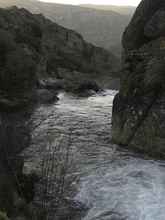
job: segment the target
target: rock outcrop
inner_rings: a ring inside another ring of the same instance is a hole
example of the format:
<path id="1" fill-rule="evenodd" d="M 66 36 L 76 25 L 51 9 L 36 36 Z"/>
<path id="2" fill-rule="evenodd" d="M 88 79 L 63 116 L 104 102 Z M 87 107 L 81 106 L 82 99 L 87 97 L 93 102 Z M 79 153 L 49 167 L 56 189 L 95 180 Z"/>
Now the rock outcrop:
<path id="1" fill-rule="evenodd" d="M 34 88 L 37 80 L 49 78 L 63 79 L 64 77 L 61 72 L 61 68 L 67 71 L 69 76 L 74 71 L 82 73 L 86 73 L 83 78 L 90 77 L 99 77 L 105 75 L 115 77 L 115 66 L 117 59 L 109 52 L 101 48 L 92 45 L 84 41 L 81 35 L 71 30 L 66 29 L 56 24 L 39 14 L 38 15 L 34 15 L 24 9 L 18 9 L 16 6 L 8 9 L 0 9 L 0 51 L 2 55 L 0 59 L 0 86 L 1 90 L 9 90 L 12 95 L 19 87 L 19 90 L 24 89 L 24 94 L 27 87 L 28 89 L 31 83 Z M 21 80 L 23 85 L 18 84 Z M 22 93 L 20 91 L 16 93 Z M 25 94 L 28 94 L 27 90 Z"/>
<path id="2" fill-rule="evenodd" d="M 121 80 L 121 87 L 120 91 L 116 96 L 114 100 L 112 129 L 113 131 L 113 139 L 116 143 L 136 149 L 140 151 L 145 152 L 153 156 L 157 155 L 163 157 L 165 156 L 165 79 L 165 4 L 164 0 L 143 0 L 138 7 L 130 23 L 126 29 L 123 36 L 123 45 L 124 49 L 123 54 L 123 70 Z"/>

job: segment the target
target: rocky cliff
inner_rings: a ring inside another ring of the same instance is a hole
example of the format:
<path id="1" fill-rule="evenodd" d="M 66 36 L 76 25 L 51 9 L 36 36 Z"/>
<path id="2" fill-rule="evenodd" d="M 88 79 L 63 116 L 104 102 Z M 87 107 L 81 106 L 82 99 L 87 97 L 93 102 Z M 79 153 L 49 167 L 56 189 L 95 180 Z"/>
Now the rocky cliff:
<path id="1" fill-rule="evenodd" d="M 3 67 L 8 74 L 3 74 L 9 77 L 12 67 L 18 68 L 17 76 L 32 79 L 32 77 L 47 77 L 64 78 L 63 70 L 68 70 L 68 75 L 72 72 L 77 72 L 85 73 L 84 78 L 88 76 L 97 77 L 105 75 L 112 76 L 113 78 L 117 77 L 115 71 L 117 60 L 111 53 L 101 48 L 93 46 L 93 45 L 86 42 L 84 40 L 79 34 L 71 30 L 66 29 L 54 23 L 40 15 L 34 15 L 24 9 L 18 9 L 13 7 L 12 9 L 0 9 L 0 18 L 1 44 L 6 45 L 4 49 L 5 51 L 1 62 Z M 4 87 L 7 82 L 11 81 L 6 78 L 6 82 L 2 79 Z M 21 57 L 24 57 L 24 63 L 18 61 L 21 61 Z M 24 71 L 24 74 L 18 74 Z M 37 74 L 33 74 L 34 71 Z"/>
<path id="2" fill-rule="evenodd" d="M 58 4 L 55 3 L 43 2 L 36 0 L 0 0 L 0 7 L 16 6 L 25 8 L 33 13 L 42 13 L 46 17 L 51 20 L 67 28 L 72 29 L 76 31 L 82 35 L 85 40 L 97 46 L 102 47 L 112 52 L 120 57 L 121 43 L 121 37 L 123 32 L 131 17 L 130 13 L 124 13 L 123 10 L 125 11 L 126 7 L 111 7 L 107 10 L 97 10 L 93 8 L 82 7 L 78 6 Z"/>
<path id="3" fill-rule="evenodd" d="M 147 153 L 153 155 L 165 156 L 165 86 L 165 61 L 165 5 L 164 0 L 143 0 L 138 7 L 130 23 L 126 29 L 123 36 L 123 70 L 121 80 L 121 87 L 120 92 L 115 96 L 113 111 L 113 123 L 112 127 L 113 131 L 113 139 L 116 143 L 136 149 Z"/>

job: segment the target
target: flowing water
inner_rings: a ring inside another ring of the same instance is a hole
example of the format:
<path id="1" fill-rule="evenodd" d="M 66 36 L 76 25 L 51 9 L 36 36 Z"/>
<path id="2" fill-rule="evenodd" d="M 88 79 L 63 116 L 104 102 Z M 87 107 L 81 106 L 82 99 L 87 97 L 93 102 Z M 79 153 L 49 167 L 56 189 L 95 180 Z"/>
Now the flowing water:
<path id="1" fill-rule="evenodd" d="M 27 150 L 27 154 L 30 159 L 28 162 L 39 166 L 39 159 L 46 149 L 49 143 L 55 141 L 61 137 L 65 138 L 71 130 L 72 159 L 75 165 L 73 171 L 79 178 L 78 184 L 76 186 L 76 192 L 73 199 L 87 205 L 89 208 L 83 220 L 165 220 L 165 162 L 145 159 L 135 154 L 120 148 L 111 143 L 111 127 L 112 105 L 113 99 L 116 92 L 110 90 L 103 93 L 87 98 L 78 98 L 62 93 L 59 95 L 60 101 L 53 105 L 39 107 L 34 114 L 32 120 L 34 125 L 34 129 L 32 139 L 33 141 L 31 147 Z"/>

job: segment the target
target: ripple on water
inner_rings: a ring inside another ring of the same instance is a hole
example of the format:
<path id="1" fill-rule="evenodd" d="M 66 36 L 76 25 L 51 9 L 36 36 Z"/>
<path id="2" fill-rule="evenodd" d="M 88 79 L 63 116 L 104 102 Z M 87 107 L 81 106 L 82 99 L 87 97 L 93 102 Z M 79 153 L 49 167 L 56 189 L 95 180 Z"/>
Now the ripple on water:
<path id="1" fill-rule="evenodd" d="M 43 106 L 36 111 L 32 118 L 34 129 L 32 146 L 26 152 L 34 163 L 38 163 L 38 155 L 42 154 L 49 141 L 53 141 L 61 135 L 65 138 L 69 131 L 72 130 L 72 140 L 73 158 L 77 164 L 75 172 L 79 175 L 80 179 L 79 183 L 77 187 L 78 192 L 74 199 L 91 207 L 83 220 L 165 220 L 165 163 L 161 162 L 143 159 L 133 154 L 128 154 L 110 143 L 111 130 L 110 128 L 111 122 L 112 106 L 113 98 L 117 91 L 106 91 L 105 93 L 87 98 L 80 99 L 61 93 L 59 96 L 60 99 L 57 105 L 52 105 L 47 107 Z"/>

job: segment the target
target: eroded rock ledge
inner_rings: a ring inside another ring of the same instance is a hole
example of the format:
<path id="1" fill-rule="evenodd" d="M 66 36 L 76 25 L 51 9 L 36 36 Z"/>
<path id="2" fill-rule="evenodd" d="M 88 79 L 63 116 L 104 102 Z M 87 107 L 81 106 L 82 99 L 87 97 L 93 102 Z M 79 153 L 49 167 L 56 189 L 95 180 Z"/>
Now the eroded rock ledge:
<path id="1" fill-rule="evenodd" d="M 163 157 L 165 156 L 165 79 L 165 4 L 163 0 L 143 0 L 138 7 L 130 23 L 126 29 L 123 36 L 123 71 L 121 79 L 121 88 L 114 101 L 112 126 L 113 128 L 113 140 L 117 143 L 122 145 L 129 146 L 140 151 L 145 152 L 153 156 L 157 155 Z"/>

